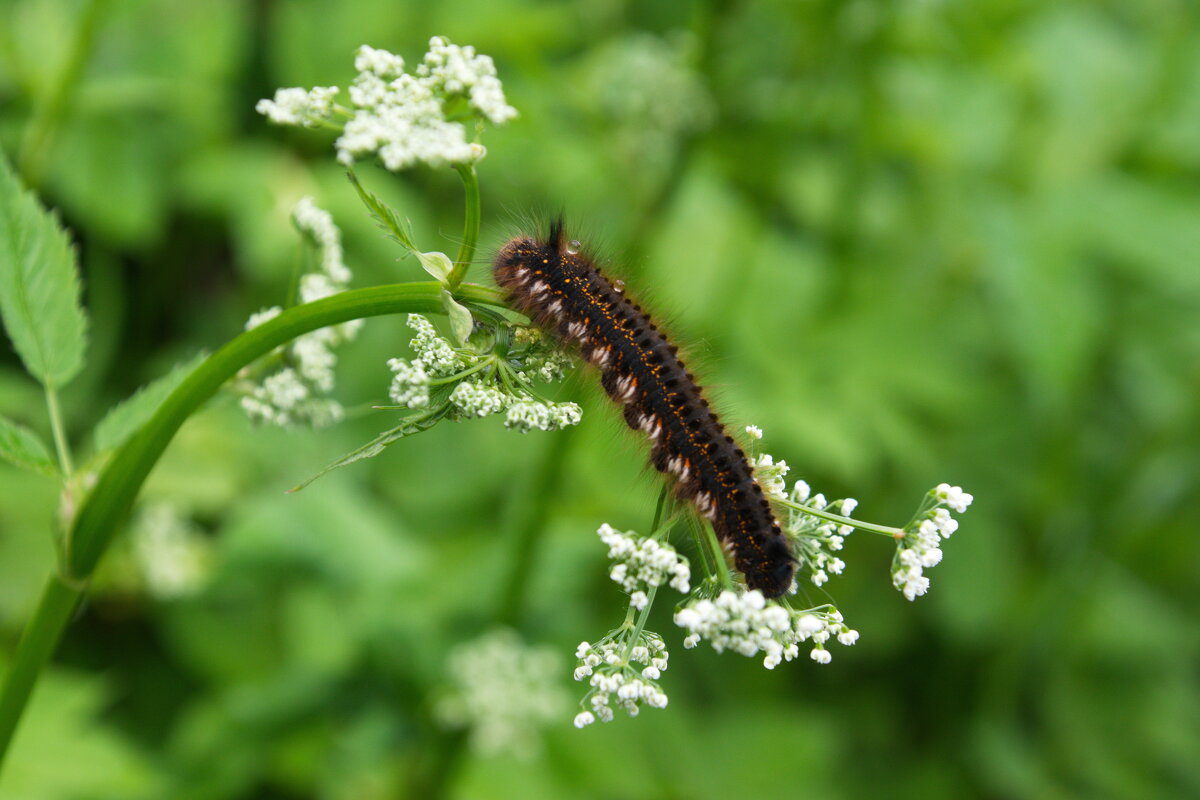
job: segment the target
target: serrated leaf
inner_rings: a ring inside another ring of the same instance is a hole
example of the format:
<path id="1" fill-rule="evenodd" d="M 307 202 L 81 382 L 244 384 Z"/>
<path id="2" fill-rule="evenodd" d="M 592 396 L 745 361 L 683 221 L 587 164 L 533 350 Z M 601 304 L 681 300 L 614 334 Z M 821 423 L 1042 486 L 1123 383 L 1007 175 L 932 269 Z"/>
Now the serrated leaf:
<path id="1" fill-rule="evenodd" d="M 144 424 L 175 388 L 207 357 L 207 353 L 201 352 L 191 359 L 174 367 L 168 374 L 142 387 L 135 393 L 111 409 L 96 427 L 94 434 L 95 449 L 99 452 L 117 447 Z"/>
<path id="2" fill-rule="evenodd" d="M 31 374 L 47 386 L 60 387 L 75 376 L 83 364 L 86 321 L 80 302 L 80 287 L 73 248 L 67 234 L 55 216 L 41 207 L 33 194 L 23 189 L 4 158 L 0 156 L 0 317 L 16 351 Z"/>
<path id="3" fill-rule="evenodd" d="M 300 491 L 319 478 L 332 471 L 356 462 L 379 455 L 387 447 L 402 439 L 428 429 L 438 422 L 444 415 L 447 408 L 443 407 L 434 411 L 406 418 L 396 427 L 382 433 L 374 439 L 329 464 L 316 474 L 289 490 L 290 493 Z"/>
<path id="4" fill-rule="evenodd" d="M 413 254 L 419 254 L 418 250 L 396 214 L 389 206 L 362 186 L 353 170 L 348 170 L 347 175 L 358 195 L 379 227 L 391 238 Z"/>
<path id="5" fill-rule="evenodd" d="M 57 468 L 47 448 L 33 431 L 0 415 L 0 458 L 22 468 L 52 477 L 58 476 Z"/>

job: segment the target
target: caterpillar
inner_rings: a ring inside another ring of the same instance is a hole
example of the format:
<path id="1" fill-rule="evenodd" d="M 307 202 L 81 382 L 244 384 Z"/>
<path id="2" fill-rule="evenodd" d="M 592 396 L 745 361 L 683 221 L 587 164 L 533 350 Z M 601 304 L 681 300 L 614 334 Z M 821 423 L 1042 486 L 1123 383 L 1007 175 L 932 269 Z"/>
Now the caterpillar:
<path id="1" fill-rule="evenodd" d="M 747 585 L 768 597 L 781 596 L 792 585 L 795 563 L 788 542 L 744 452 L 727 432 L 673 345 L 646 313 L 625 294 L 623 282 L 608 280 L 577 240 L 567 240 L 561 218 L 551 223 L 546 237 L 516 236 L 501 247 L 494 261 L 494 277 L 512 305 L 543 329 L 577 348 L 583 359 L 600 369 L 604 391 L 623 408 L 624 419 L 631 429 L 644 433 L 651 443 L 651 465 L 674 480 L 674 493 L 711 522 L 720 540 L 732 550 L 736 568 L 744 575 Z"/>

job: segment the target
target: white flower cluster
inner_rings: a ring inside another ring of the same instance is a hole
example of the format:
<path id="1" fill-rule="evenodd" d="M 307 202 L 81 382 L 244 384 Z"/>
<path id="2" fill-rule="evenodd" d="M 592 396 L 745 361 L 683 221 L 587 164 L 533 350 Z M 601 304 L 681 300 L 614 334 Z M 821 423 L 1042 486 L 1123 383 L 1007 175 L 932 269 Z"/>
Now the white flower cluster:
<path id="1" fill-rule="evenodd" d="M 210 543 L 187 518 L 168 502 L 146 505 L 139 513 L 132 528 L 135 557 L 149 593 L 159 599 L 173 599 L 193 594 L 203 586 L 210 572 L 212 561 L 212 548 Z"/>
<path id="2" fill-rule="evenodd" d="M 334 285 L 344 287 L 352 277 L 351 273 L 344 263 L 340 229 L 336 226 L 330 213 L 318 207 L 312 197 L 305 196 L 297 203 L 292 212 L 292 217 L 297 228 L 312 238 L 320 253 L 322 272 L 312 273 L 310 277 L 320 277 Z"/>
<path id="3" fill-rule="evenodd" d="M 958 528 L 958 522 L 950 516 L 949 508 L 961 513 L 967 509 L 973 500 L 973 496 L 958 487 L 943 483 L 930 491 L 923 509 L 905 529 L 905 536 L 898 541 L 896 554 L 893 560 L 892 573 L 893 584 L 910 601 L 926 593 L 930 584 L 929 578 L 923 574 L 924 569 L 934 567 L 942 560 L 941 541 L 950 537 Z"/>
<path id="4" fill-rule="evenodd" d="M 467 368 L 475 361 L 475 357 L 468 352 L 456 350 L 447 340 L 439 335 L 433 325 L 423 315 L 409 313 L 406 324 L 416 333 L 410 341 L 410 347 L 417 357 L 411 361 L 400 358 L 392 358 L 386 363 L 393 374 L 389 395 L 396 404 L 410 408 L 422 408 L 428 406 L 431 379 L 449 377 Z"/>
<path id="5" fill-rule="evenodd" d="M 408 324 L 416 333 L 409 345 L 417 356 L 411 361 L 399 358 L 389 360 L 388 365 L 394 376 L 388 393 L 396 404 L 410 408 L 425 408 L 430 404 L 432 385 L 455 383 L 447 398 L 450 408 L 449 418 L 461 420 L 505 413 L 505 426 L 526 433 L 533 430 L 551 431 L 579 423 L 582 415 L 579 405 L 570 402 L 559 403 L 538 399 L 498 377 L 499 372 L 507 370 L 520 382 L 526 382 L 530 362 L 539 365 L 538 374 L 549 379 L 563 377 L 570 360 L 550 342 L 530 338 L 526 347 L 513 350 L 518 363 L 501 362 L 499 356 L 478 354 L 468 350 L 455 348 L 421 315 L 409 314 Z"/>
<path id="6" fill-rule="evenodd" d="M 763 453 L 752 458 L 752 466 L 756 480 L 769 498 L 781 500 L 786 497 L 786 483 L 784 479 L 790 470 L 786 462 L 782 459 L 776 462 L 770 454 Z"/>
<path id="7" fill-rule="evenodd" d="M 334 110 L 334 100 L 339 91 L 338 87 L 314 87 L 311 91 L 298 88 L 287 88 L 277 90 L 273 100 L 261 99 L 256 105 L 256 111 L 266 116 L 275 124 L 315 127 L 330 117 Z"/>
<path id="8" fill-rule="evenodd" d="M 552 347 L 543 347 L 533 352 L 525 359 L 523 369 L 517 373 L 520 378 L 527 381 L 535 376 L 545 382 L 554 382 L 562 380 L 565 376 L 567 370 L 574 366 L 574 362 L 570 355 L 563 351 Z"/>
<path id="9" fill-rule="evenodd" d="M 505 409 L 509 396 L 494 384 L 485 384 L 482 380 L 470 378 L 457 384 L 451 394 L 449 400 L 459 418 L 482 417 L 497 413 Z"/>
<path id="10" fill-rule="evenodd" d="M 826 642 L 835 637 L 843 645 L 853 645 L 858 638 L 858 632 L 847 627 L 839 611 L 830 607 L 800 611 L 793 610 L 773 601 L 767 601 L 757 589 L 742 593 L 726 590 L 714 600 L 704 599 L 692 600 L 675 614 L 675 623 L 689 632 L 684 641 L 684 647 L 693 648 L 703 639 L 708 640 L 718 653 L 728 649 L 748 657 L 764 653 L 763 665 L 770 670 L 783 661 L 790 661 L 799 656 L 799 644 L 808 640 L 814 644 L 809 656 L 820 665 L 830 663 L 831 655 L 825 648 Z"/>
<path id="11" fill-rule="evenodd" d="M 508 754 L 525 757 L 536 754 L 540 746 L 539 731 L 548 723 L 560 717 L 569 702 L 566 692 L 557 682 L 562 666 L 560 655 L 551 647 L 527 645 L 513 630 L 499 629 L 456 647 L 447 660 L 448 693 L 434 705 L 435 716 L 445 726 L 455 729 L 469 729 L 470 746 L 482 756 Z"/>
<path id="12" fill-rule="evenodd" d="M 789 509 L 784 529 L 793 543 L 793 552 L 809 569 L 812 583 L 819 587 L 827 582 L 830 574 L 841 575 L 845 568 L 845 562 L 833 554 L 843 548 L 844 540 L 855 529 L 849 525 L 839 525 L 795 509 Z M 849 516 L 857 506 L 857 500 L 849 498 L 827 502 L 823 494 L 811 495 L 811 489 L 805 481 L 797 480 L 789 496 L 791 502 L 820 511 L 826 511 L 843 516 Z"/>
<path id="13" fill-rule="evenodd" d="M 551 431 L 578 424 L 582 417 L 580 407 L 573 402 L 561 403 L 542 402 L 530 399 L 518 399 L 510 404 L 506 410 L 505 423 L 506 428 L 514 428 L 524 433 L 534 430 Z"/>
<path id="14" fill-rule="evenodd" d="M 637 716 L 642 704 L 655 708 L 665 708 L 669 699 L 657 681 L 668 667 L 669 654 L 661 637 L 653 633 L 643 631 L 634 642 L 629 641 L 627 637 L 607 638 L 596 644 L 582 642 L 576 650 L 577 666 L 573 674 L 576 681 L 589 680 L 590 689 L 581 702 L 583 710 L 574 717 L 574 725 L 579 729 L 597 721 L 608 722 L 614 718 L 613 705 L 623 708 L 630 716 Z M 615 693 L 616 701 L 611 700 Z"/>
<path id="15" fill-rule="evenodd" d="M 472 46 L 462 47 L 452 44 L 444 37 L 435 36 L 430 40 L 428 52 L 416 71 L 418 77 L 427 81 L 432 91 L 441 93 L 448 97 L 462 95 L 466 97 L 470 106 L 496 125 L 503 124 L 517 115 L 516 109 L 507 104 L 493 61 L 490 56 L 477 54 Z"/>
<path id="16" fill-rule="evenodd" d="M 620 533 L 605 522 L 596 532 L 603 543 L 609 547 L 608 557 L 616 562 L 610 572 L 610 578 L 621 586 L 630 596 L 630 604 L 639 611 L 647 605 L 649 598 L 648 591 L 664 584 L 684 594 L 690 591 L 690 567 L 687 559 L 677 553 L 671 545 L 648 538 L 639 537 L 632 533 Z"/>
<path id="17" fill-rule="evenodd" d="M 845 568 L 845 562 L 833 553 L 842 549 L 844 540 L 854 529 L 849 525 L 839 525 L 821 519 L 798 509 L 790 508 L 782 525 L 792 544 L 794 554 L 809 570 L 812 583 L 819 587 L 828 582 L 830 573 L 840 575 Z M 787 493 L 785 477 L 790 470 L 785 460 L 775 461 L 769 453 L 751 456 L 755 477 L 767 496 L 778 501 L 786 501 L 818 511 L 826 511 L 848 517 L 857 505 L 857 501 L 851 498 L 827 502 L 823 494 L 812 496 L 810 486 L 803 480 L 796 481 L 791 492 Z M 764 436 L 760 427 L 749 426 L 745 429 L 753 444 Z"/>
<path id="18" fill-rule="evenodd" d="M 389 52 L 363 45 L 356 54 L 355 67 L 359 73 L 349 89 L 350 109 L 334 105 L 337 87 L 318 87 L 310 91 L 297 88 L 279 89 L 272 100 L 261 100 L 255 108 L 278 124 L 341 127 L 342 133 L 336 143 L 339 161 L 347 165 L 366 155 L 377 154 L 388 169 L 396 171 L 420 162 L 435 166 L 476 162 L 486 153 L 481 145 L 468 142 L 464 125 L 446 118 L 463 104 L 478 117 L 500 125 L 517 115 L 515 109 L 507 103 L 491 57 L 474 53 L 474 48 L 456 46 L 441 36 L 430 39 L 430 49 L 413 76 L 404 72 L 404 59 Z"/>
<path id="19" fill-rule="evenodd" d="M 284 366 L 257 384 L 243 383 L 239 388 L 242 392 L 241 405 L 252 421 L 285 427 L 301 423 L 322 427 L 339 421 L 345 415 L 339 402 L 325 396 L 334 388 L 336 359 L 333 348 L 354 338 L 361 325 L 362 320 L 354 320 L 317 330 L 299 337 L 280 351 Z M 320 258 L 319 269 L 300 276 L 299 295 L 301 302 L 308 303 L 344 291 L 352 275 L 344 263 L 340 232 L 328 213 L 316 206 L 311 197 L 300 199 L 292 213 L 295 226 L 315 245 Z M 252 314 L 246 325 L 247 330 L 257 327 L 282 312 L 277 306 Z"/>

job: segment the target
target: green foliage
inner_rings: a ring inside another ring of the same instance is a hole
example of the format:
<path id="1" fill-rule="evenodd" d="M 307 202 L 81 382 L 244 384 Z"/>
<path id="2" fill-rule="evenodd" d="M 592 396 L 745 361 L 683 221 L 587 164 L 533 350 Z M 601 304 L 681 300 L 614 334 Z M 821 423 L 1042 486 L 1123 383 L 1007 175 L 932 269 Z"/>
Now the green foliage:
<path id="1" fill-rule="evenodd" d="M 141 427 L 174 389 L 208 356 L 202 352 L 187 362 L 177 365 L 169 373 L 145 386 L 110 410 L 96 427 L 94 434 L 95 449 L 100 452 L 116 448 Z"/>
<path id="2" fill-rule="evenodd" d="M 24 426 L 0 416 L 0 457 L 19 467 L 53 477 L 58 474 L 57 468 L 45 446 L 35 433 Z"/>
<path id="3" fill-rule="evenodd" d="M 293 487 L 290 492 L 300 491 L 316 480 L 334 470 L 348 466 L 359 461 L 380 455 L 388 447 L 404 439 L 433 427 L 444 415 L 446 408 L 443 404 L 433 413 L 415 414 L 405 417 L 399 425 L 381 433 L 372 440 L 331 462 L 314 475 Z"/>
<path id="4" fill-rule="evenodd" d="M 601 243 L 632 295 L 665 318 L 730 423 L 762 425 L 767 449 L 835 496 L 854 494 L 869 518 L 893 519 L 937 480 L 958 482 L 977 497 L 924 598 L 910 606 L 886 584 L 890 552 L 867 538 L 847 540 L 849 572 L 827 586 L 863 639 L 825 668 L 790 663 L 775 670 L 681 647 L 664 609 L 650 623 L 672 646 L 668 710 L 589 729 L 549 731 L 544 754 L 526 763 L 458 750 L 441 783 L 447 797 L 726 797 L 733 793 L 843 797 L 1184 797 L 1200 795 L 1200 644 L 1194 619 L 1200 549 L 1199 327 L 1200 18 L 1186 1 L 908 3 L 765 0 L 755 3 L 532 4 L 521 0 L 327 4 L 106 3 L 107 9 L 56 130 L 41 147 L 43 206 L 61 209 L 84 247 L 86 284 L 112 297 L 104 324 L 116 357 L 84 368 L 62 400 L 68 438 L 78 440 L 161 364 L 230 339 L 251 312 L 284 300 L 298 250 L 286 210 L 308 193 L 340 223 L 358 286 L 424 277 L 366 216 L 323 132 L 271 129 L 251 109 L 278 86 L 346 85 L 350 53 L 364 41 L 414 58 L 436 32 L 492 55 L 520 119 L 489 133 L 479 172 L 485 228 L 468 281 L 487 282 L 486 252 L 518 228 L 514 214 L 564 209 L 578 239 Z M 341 358 L 337 395 L 352 411 L 343 425 L 308 436 L 248 427 L 232 403 L 214 403 L 187 423 L 146 486 L 147 500 L 172 500 L 214 547 L 210 580 L 194 596 L 161 600 L 119 575 L 141 569 L 130 548 L 105 565 L 59 656 L 28 717 L 0 784 L 3 797 L 395 797 L 413 793 L 432 753 L 454 749 L 428 713 L 451 649 L 504 616 L 528 638 L 571 652 L 579 640 L 600 638 L 619 606 L 592 529 L 646 526 L 657 492 L 639 446 L 583 374 L 565 391 L 586 409 L 577 432 L 520 436 L 494 423 L 440 425 L 289 496 L 296 479 L 399 422 L 386 410 L 387 358 L 402 355 L 402 322 L 373 320 Z M 4 171 L 1 303 L 25 295 L 48 307 L 31 316 L 1 308 L 18 356 L 59 383 L 78 368 L 83 340 L 72 254 L 60 226 Z M 16 0 L 0 38 L 0 147 L 19 165 L 28 126 L 69 59 L 81 1 Z M 12 651 L 50 558 L 54 486 L 0 463 L 0 651 Z M 451 253 L 463 221 L 460 181 L 449 169 L 388 174 L 364 164 L 358 174 L 423 248 Z M 610 61 L 644 51 L 647 40 L 682 59 L 712 113 L 673 106 L 652 71 Z M 0 415 L 32 421 L 41 395 L 9 353 L 0 353 Z M 46 468 L 46 448 L 26 429 L 0 422 L 0 450 Z M 533 541 L 518 588 L 510 587 L 508 566 Z M 31 273 L 23 242 L 48 248 Z"/>
<path id="5" fill-rule="evenodd" d="M 9 337 L 29 372 L 49 387 L 62 386 L 71 380 L 83 365 L 86 320 L 79 304 L 80 290 L 73 249 L 66 233 L 52 215 L 41 208 L 34 196 L 21 187 L 6 160 L 0 157 L 0 314 Z"/>

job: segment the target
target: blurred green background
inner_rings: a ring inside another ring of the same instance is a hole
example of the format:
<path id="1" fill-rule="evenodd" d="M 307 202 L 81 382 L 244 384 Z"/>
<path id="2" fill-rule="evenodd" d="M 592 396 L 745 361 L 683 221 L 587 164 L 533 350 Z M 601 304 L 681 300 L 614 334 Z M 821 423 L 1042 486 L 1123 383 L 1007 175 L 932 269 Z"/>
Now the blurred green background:
<path id="1" fill-rule="evenodd" d="M 642 450 L 584 373 L 565 388 L 585 405 L 584 425 L 569 434 L 513 434 L 495 420 L 439 427 L 288 497 L 284 489 L 391 424 L 389 413 L 366 410 L 386 396 L 387 358 L 404 353 L 403 320 L 373 320 L 340 356 L 338 397 L 355 412 L 343 425 L 314 433 L 252 429 L 228 397 L 188 422 L 143 494 L 199 542 L 208 566 L 190 592 L 154 592 L 128 539 L 109 559 L 33 702 L 0 785 L 3 798 L 383 798 L 445 794 L 457 798 L 994 797 L 1200 797 L 1200 497 L 1200 9 L 1188 0 L 634 3 L 627 0 L 394 2 L 1 0 L 0 144 L 77 237 L 92 323 L 88 368 L 64 393 L 71 437 L 86 456 L 92 427 L 112 404 L 175 363 L 231 338 L 252 311 L 283 301 L 299 247 L 286 215 L 300 195 L 313 194 L 341 225 L 356 286 L 423 277 L 368 221 L 333 158 L 330 135 L 269 126 L 253 106 L 279 86 L 347 85 L 358 44 L 387 48 L 416 63 L 433 33 L 493 55 L 518 120 L 483 137 L 484 255 L 532 214 L 565 211 L 582 238 L 601 242 L 632 289 L 671 322 L 733 425 L 762 425 L 767 449 L 828 496 L 857 496 L 862 518 L 902 525 L 928 487 L 949 480 L 977 496 L 924 598 L 910 604 L 888 584 L 892 543 L 859 532 L 847 544 L 848 573 L 828 587 L 862 640 L 822 668 L 804 660 L 766 672 L 756 660 L 683 649 L 665 601 L 651 623 L 671 645 L 670 708 L 576 732 L 569 703 L 532 758 L 479 754 L 433 715 L 451 650 L 502 622 L 561 652 L 561 689 L 574 698 L 571 652 L 619 622 L 624 608 L 593 532 L 600 522 L 646 531 L 657 490 Z M 12 649 L 51 562 L 56 486 L 0 463 L 0 660 Z M 363 180 L 413 222 L 421 246 L 451 251 L 461 227 L 461 189 L 451 170 L 418 169 L 394 176 L 367 167 Z M 40 392 L 7 346 L 0 355 L 0 412 L 47 433 Z M 80 35 L 91 42 L 61 94 Z M 471 279 L 490 281 L 483 258 Z"/>

